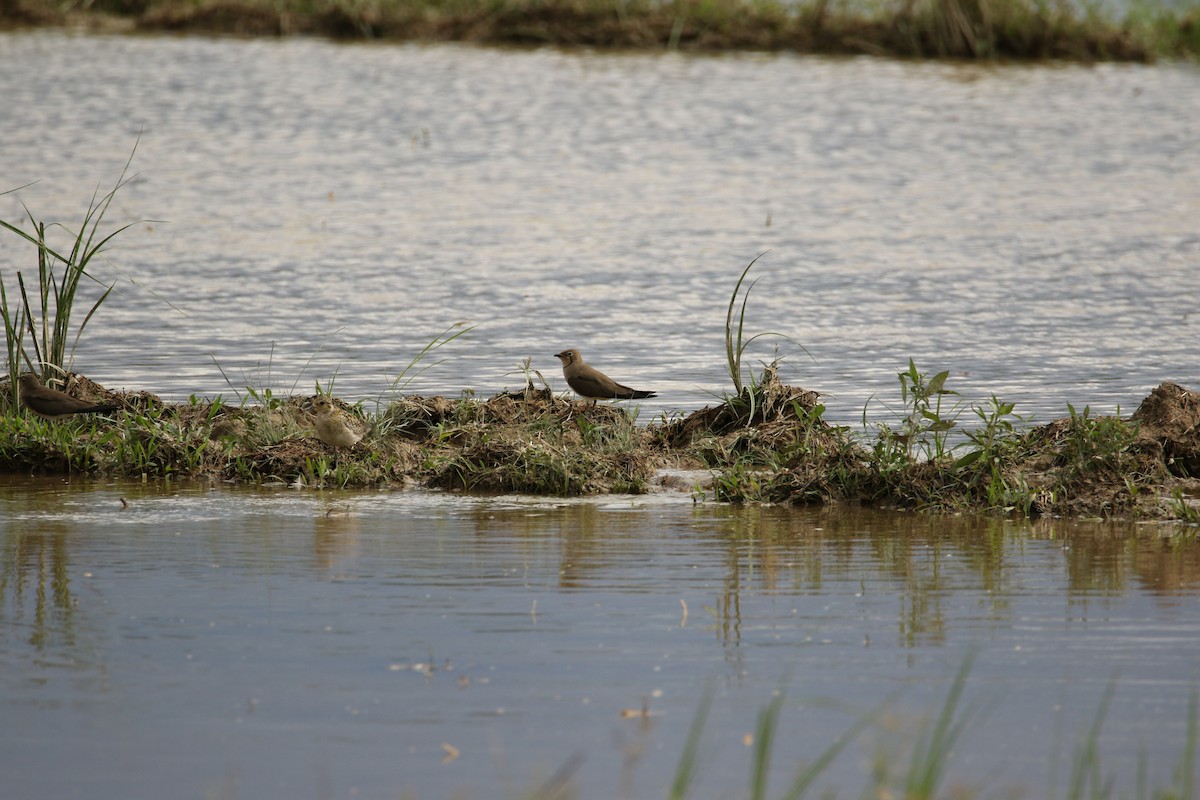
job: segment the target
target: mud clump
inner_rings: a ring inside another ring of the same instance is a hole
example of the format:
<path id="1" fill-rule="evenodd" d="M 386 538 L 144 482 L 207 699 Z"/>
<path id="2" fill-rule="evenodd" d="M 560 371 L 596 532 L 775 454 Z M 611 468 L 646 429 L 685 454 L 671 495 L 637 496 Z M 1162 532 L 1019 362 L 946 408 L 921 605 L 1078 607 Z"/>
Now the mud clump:
<path id="1" fill-rule="evenodd" d="M 147 391 L 134 391 L 130 392 L 109 390 L 84 376 L 70 372 L 62 390 L 74 396 L 94 402 L 118 405 L 128 412 L 142 413 L 165 409 L 165 405 L 159 397 Z"/>
<path id="2" fill-rule="evenodd" d="M 1169 381 L 1157 386 L 1142 402 L 1130 419 L 1138 425 L 1138 439 L 1156 442 L 1160 446 L 1165 466 L 1175 476 L 1186 478 L 1200 476 L 1200 395 Z"/>
<path id="3" fill-rule="evenodd" d="M 453 401 L 443 397 L 424 398 L 419 395 L 400 399 L 390 405 L 381 417 L 381 422 L 399 435 L 414 440 L 421 440 L 427 438 L 453 415 L 455 408 Z"/>
<path id="4" fill-rule="evenodd" d="M 772 364 L 765 369 L 761 378 L 755 385 L 744 387 L 740 395 L 730 398 L 718 405 L 703 408 L 680 420 L 670 422 L 661 429 L 659 439 L 666 447 L 678 449 L 688 447 L 701 437 L 720 437 L 748 428 L 790 430 L 808 423 L 812 414 L 820 406 L 818 393 L 779 382 L 776 365 Z"/>
<path id="5" fill-rule="evenodd" d="M 1005 479 L 1027 488 L 1028 513 L 1073 516 L 1188 516 L 1197 512 L 1187 498 L 1200 491 L 1200 482 L 1193 477 L 1200 473 L 1200 400 L 1195 393 L 1168 381 L 1155 388 L 1130 418 L 1090 415 L 1086 409 L 1030 431 L 1021 443 L 1020 457 L 1005 469 Z"/>
<path id="6" fill-rule="evenodd" d="M 648 434 L 622 409 L 613 406 L 567 401 L 544 389 L 500 394 L 483 402 L 461 401 L 439 426 L 436 437 L 429 437 L 421 444 L 429 450 L 427 484 L 439 488 L 502 492 L 522 492 L 565 495 L 647 491 L 657 459 L 648 445 Z"/>
<path id="7" fill-rule="evenodd" d="M 717 499 L 729 501 L 762 501 L 801 504 L 830 502 L 858 498 L 868 453 L 849 436 L 848 429 L 829 425 L 822 417 L 824 409 L 817 392 L 780 383 L 776 364 L 767 366 L 759 381 L 722 403 L 696 411 L 683 419 L 672 421 L 653 431 L 654 440 L 684 466 L 693 461 L 720 472 L 712 488 Z"/>

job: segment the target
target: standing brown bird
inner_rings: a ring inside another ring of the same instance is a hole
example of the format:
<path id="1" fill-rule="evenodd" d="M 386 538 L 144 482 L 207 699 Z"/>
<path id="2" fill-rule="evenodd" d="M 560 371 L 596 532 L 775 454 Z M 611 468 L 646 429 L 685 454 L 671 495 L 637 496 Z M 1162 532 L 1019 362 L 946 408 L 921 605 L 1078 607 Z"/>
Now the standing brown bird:
<path id="1" fill-rule="evenodd" d="M 594 404 L 597 399 L 643 399 L 657 396 L 655 392 L 632 389 L 616 382 L 600 371 L 585 363 L 578 349 L 568 349 L 554 355 L 562 362 L 564 376 L 570 388 L 583 398 L 592 400 Z"/>
<path id="2" fill-rule="evenodd" d="M 94 403 L 77 398 L 66 393 L 45 387 L 33 373 L 25 373 L 19 377 L 21 404 L 37 415 L 50 420 L 62 419 L 76 414 L 99 413 L 106 413 L 119 410 L 120 406 L 112 404 Z"/>
<path id="3" fill-rule="evenodd" d="M 330 397 L 320 396 L 314 401 L 315 417 L 315 430 L 319 439 L 326 444 L 335 448 L 352 447 L 361 440 L 362 435 L 351 428 L 347 423 L 341 410 L 337 408 Z"/>

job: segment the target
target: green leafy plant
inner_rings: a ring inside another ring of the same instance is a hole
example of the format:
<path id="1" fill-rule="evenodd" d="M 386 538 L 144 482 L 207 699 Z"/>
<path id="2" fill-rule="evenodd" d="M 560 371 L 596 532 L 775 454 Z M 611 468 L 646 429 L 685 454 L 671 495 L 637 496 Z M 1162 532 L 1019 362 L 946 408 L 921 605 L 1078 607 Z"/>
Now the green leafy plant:
<path id="1" fill-rule="evenodd" d="M 964 705 L 963 699 L 975 656 L 970 652 L 957 670 L 936 713 L 913 733 L 906 731 L 903 738 L 913 743 L 907 763 L 894 772 L 898 754 L 880 754 L 861 797 L 895 797 L 907 800 L 931 800 L 943 796 L 965 797 L 990 796 L 987 791 L 973 791 L 968 787 L 956 787 L 947 795 L 941 793 L 955 749 L 965 736 L 978 729 L 988 707 L 995 702 L 977 701 Z M 1066 787 L 1051 786 L 1041 797 L 1063 796 L 1075 800 L 1115 797 L 1115 776 L 1104 772 L 1099 738 L 1116 688 L 1115 680 L 1107 686 L 1090 724 L 1077 743 Z M 1194 797 L 1196 760 L 1200 752 L 1200 699 L 1193 690 L 1187 706 L 1186 730 L 1169 786 L 1147 787 L 1144 763 L 1140 764 L 1138 797 L 1160 800 L 1190 800 Z M 777 752 L 786 742 L 776 734 L 786 695 L 781 689 L 759 711 L 750 758 L 750 798 L 768 798 L 768 770 L 773 756 L 793 756 Z M 810 764 L 801 764 L 785 791 L 778 796 L 783 800 L 801 800 L 844 750 L 883 715 L 896 699 L 894 693 L 874 708 L 858 716 L 849 728 L 832 742 Z M 692 721 L 668 796 L 672 800 L 686 799 L 699 779 L 701 758 L 699 753 L 703 731 L 712 706 L 713 694 L 710 689 L 703 694 Z M 832 796 L 832 790 L 820 796 Z"/>
<path id="2" fill-rule="evenodd" d="M 944 387 L 950 371 L 943 371 L 930 378 L 920 371 L 910 357 L 908 369 L 898 373 L 904 410 L 899 416 L 900 424 L 897 430 L 886 424 L 879 424 L 876 457 L 884 465 L 899 462 L 912 463 L 918 453 L 928 459 L 939 460 L 948 455 L 951 449 L 948 445 L 949 433 L 957 424 L 956 418 L 960 412 L 959 405 L 943 410 L 943 399 L 948 396 L 958 396 L 957 392 Z M 868 401 L 863 410 L 863 426 L 867 427 L 867 413 Z"/>
<path id="3" fill-rule="evenodd" d="M 904 797 L 910 800 L 933 800 L 945 775 L 953 748 L 963 735 L 969 722 L 979 711 L 978 705 L 960 711 L 961 701 L 974 658 L 969 654 L 956 673 L 936 719 L 920 731 L 916 737 L 908 770 L 899 776 L 893 776 L 885 769 L 873 775 L 874 787 L 862 796 Z M 784 800 L 801 800 L 844 750 L 860 736 L 895 701 L 893 694 L 871 710 L 859 715 L 847 730 L 826 747 L 811 763 L 800 765 L 786 789 L 780 796 Z M 781 742 L 777 734 L 780 717 L 785 704 L 786 692 L 782 689 L 759 711 L 751 754 L 749 797 L 758 800 L 768 798 L 768 778 L 771 759 Z M 708 690 L 703 696 L 692 722 L 668 797 L 675 800 L 686 798 L 697 778 L 701 734 L 712 705 L 712 692 Z M 895 780 L 903 783 L 903 790 L 896 794 L 891 785 Z"/>
<path id="4" fill-rule="evenodd" d="M 1122 455 L 1126 453 L 1137 437 L 1137 424 L 1121 420 L 1119 406 L 1114 416 L 1093 416 L 1088 405 L 1081 412 L 1068 403 L 1069 421 L 1064 449 L 1068 470 L 1076 474 L 1081 474 L 1100 469 L 1117 466 Z"/>
<path id="5" fill-rule="evenodd" d="M 527 394 L 537 391 L 535 388 L 533 378 L 536 376 L 541 383 L 544 391 L 550 391 L 550 386 L 548 382 L 540 371 L 532 367 L 532 357 L 526 357 L 519 364 L 516 371 L 508 374 L 520 375 L 522 379 L 522 390 Z"/>
<path id="6" fill-rule="evenodd" d="M 944 387 L 950 372 L 943 371 L 928 379 L 917 370 L 914 361 L 910 357 L 908 370 L 897 374 L 901 385 L 901 396 L 907 410 L 903 428 L 911 460 L 914 445 L 919 446 L 929 458 L 940 459 L 946 455 L 948 434 L 957 424 L 955 418 L 942 416 L 943 397 L 959 394 Z"/>
<path id="7" fill-rule="evenodd" d="M 1018 450 L 1020 441 L 1020 427 L 1029 422 L 1030 417 L 1022 416 L 1014 413 L 1015 403 L 1001 401 L 996 395 L 992 395 L 985 406 L 972 406 L 973 411 L 983 424 L 983 427 L 965 431 L 965 435 L 974 448 L 955 463 L 958 468 L 968 467 L 980 462 L 984 463 L 1007 460 Z"/>
<path id="8" fill-rule="evenodd" d="M 1019 456 L 1024 439 L 1020 430 L 1031 418 L 1014 413 L 1015 403 L 1002 401 L 993 394 L 986 405 L 971 407 L 982 423 L 982 427 L 964 431 L 969 443 L 969 451 L 955 462 L 954 467 L 968 488 L 985 497 L 988 508 L 1008 511 L 1016 509 L 1029 515 L 1034 500 L 1025 479 L 1019 475 L 1011 475 L 1008 468 Z"/>

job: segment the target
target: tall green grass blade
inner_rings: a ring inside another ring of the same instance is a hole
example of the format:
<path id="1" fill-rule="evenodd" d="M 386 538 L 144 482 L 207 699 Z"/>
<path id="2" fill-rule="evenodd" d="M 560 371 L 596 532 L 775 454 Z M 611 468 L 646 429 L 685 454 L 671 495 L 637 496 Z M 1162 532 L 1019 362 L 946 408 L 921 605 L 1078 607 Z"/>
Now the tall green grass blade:
<path id="1" fill-rule="evenodd" d="M 6 352 L 6 368 L 9 380 L 9 389 L 11 405 L 14 410 L 19 409 L 20 404 L 18 380 L 22 370 L 21 359 L 23 354 L 24 322 L 24 311 L 19 307 L 10 307 L 6 288 L 0 275 L 0 314 L 2 314 L 5 330 Z"/>
<path id="2" fill-rule="evenodd" d="M 936 795 L 939 784 L 944 777 L 949 755 L 955 743 L 961 734 L 971 714 L 958 717 L 958 708 L 974 658 L 974 653 L 970 653 L 958 669 L 934 727 L 930 733 L 919 738 L 915 748 L 907 780 L 905 797 L 911 800 L 932 800 Z"/>
<path id="3" fill-rule="evenodd" d="M 763 332 L 747 337 L 745 333 L 745 319 L 747 312 L 749 296 L 757 281 L 753 281 L 742 291 L 749 272 L 766 253 L 762 252 L 750 261 L 740 275 L 728 302 L 725 326 L 726 369 L 734 388 L 734 396 L 724 398 L 743 417 L 741 405 L 746 405 L 744 417 L 748 425 L 754 421 L 760 399 L 759 385 L 752 371 L 749 376 L 749 386 L 745 385 L 743 360 L 748 347 L 759 339 L 768 336 L 777 336 L 798 346 L 812 358 L 806 349 L 784 334 L 772 331 Z M 742 302 L 738 306 L 739 295 Z M 735 324 L 735 307 L 737 310 Z"/>
<path id="4" fill-rule="evenodd" d="M 784 703 L 785 693 L 781 691 L 765 708 L 761 710 L 758 718 L 754 743 L 750 800 L 764 800 L 768 786 L 770 757 L 778 722 L 778 718 Z"/>
<path id="5" fill-rule="evenodd" d="M 244 400 L 241 393 L 229 377 L 228 375 L 215 357 L 209 354 L 209 356 L 227 384 L 238 398 L 240 403 L 244 404 Z"/>
<path id="6" fill-rule="evenodd" d="M 413 373 L 413 368 L 420 364 L 430 355 L 474 329 L 474 325 L 464 327 L 466 323 L 460 321 L 448 327 L 426 344 L 410 361 L 389 384 L 389 389 L 394 394 L 402 391 L 423 373 L 442 362 L 438 361 L 426 364 Z M 456 328 L 462 328 L 452 335 L 447 335 Z"/>
<path id="7" fill-rule="evenodd" d="M 743 284 L 750 270 L 765 252 L 752 259 L 740 275 L 730 299 L 727 311 L 725 331 L 725 341 L 727 361 L 727 368 L 735 389 L 735 393 L 739 395 L 743 392 L 741 359 L 744 351 L 742 339 L 745 313 L 749 290 L 747 290 L 747 297 L 743 299 L 736 331 L 736 343 L 735 341 L 733 321 L 734 309 Z"/>
<path id="8" fill-rule="evenodd" d="M 787 792 L 782 796 L 782 800 L 800 800 L 814 782 L 842 752 L 868 725 L 876 720 L 885 707 L 895 699 L 890 697 L 874 709 L 859 717 L 851 727 L 822 752 L 815 761 L 798 772 Z"/>
<path id="9" fill-rule="evenodd" d="M 1099 737 L 1112 699 L 1115 693 L 1116 683 L 1115 679 L 1108 684 L 1086 736 L 1077 749 L 1068 788 L 1068 800 L 1082 800 L 1090 783 L 1091 791 L 1087 796 L 1095 798 L 1108 796 L 1108 791 L 1104 788 L 1099 753 Z"/>
<path id="10" fill-rule="evenodd" d="M 64 255 L 52 248 L 46 238 L 47 226 L 36 219 L 26 206 L 25 211 L 34 232 L 27 232 L 6 221 L 0 220 L 0 227 L 16 234 L 37 249 L 37 269 L 36 306 L 21 271 L 17 273 L 21 305 L 19 311 L 30 334 L 34 356 L 31 367 L 46 379 L 50 373 L 64 373 L 70 369 L 84 330 L 104 302 L 111 296 L 115 283 L 106 287 L 87 271 L 90 263 L 116 236 L 138 223 L 131 223 L 102 234 L 100 227 L 117 192 L 129 182 L 128 172 L 137 148 L 136 142 L 114 187 L 101 197 L 98 189 L 93 193 L 79 230 L 73 231 L 57 224 L 72 236 L 72 245 L 68 254 Z M 72 338 L 71 319 L 80 284 L 85 277 L 103 287 L 100 297 L 92 304 Z M 18 338 L 7 342 L 8 353 L 23 353 L 23 329 L 6 325 L 6 339 Z M 62 268 L 61 276 L 56 270 L 59 264 Z M 10 356 L 10 371 L 13 366 Z"/>
<path id="11" fill-rule="evenodd" d="M 21 296 L 22 307 L 25 323 L 30 334 L 32 348 L 34 352 L 34 359 L 30 366 L 33 371 L 44 376 L 44 370 L 43 366 L 46 362 L 40 344 L 44 339 L 39 339 L 35 326 L 35 317 L 32 312 L 23 276 L 19 271 L 17 274 L 19 291 Z"/>
<path id="12" fill-rule="evenodd" d="M 1182 800 L 1190 800 L 1194 798 L 1197 751 L 1200 746 L 1200 701 L 1195 690 L 1189 696 L 1187 730 L 1183 751 L 1176 767 L 1176 778 L 1179 788 L 1176 796 Z"/>
<path id="13" fill-rule="evenodd" d="M 70 372 L 72 368 L 74 359 L 74 354 L 78 346 L 80 338 L 87 324 L 99 308 L 109 296 L 115 287 L 115 282 L 99 297 L 85 316 L 77 331 L 70 350 L 70 357 L 66 366 L 66 370 Z"/>
<path id="14" fill-rule="evenodd" d="M 698 753 L 701 737 L 713 700 L 713 692 L 709 689 L 702 697 L 693 718 L 668 796 L 670 800 L 683 800 L 687 797 L 698 768 Z"/>

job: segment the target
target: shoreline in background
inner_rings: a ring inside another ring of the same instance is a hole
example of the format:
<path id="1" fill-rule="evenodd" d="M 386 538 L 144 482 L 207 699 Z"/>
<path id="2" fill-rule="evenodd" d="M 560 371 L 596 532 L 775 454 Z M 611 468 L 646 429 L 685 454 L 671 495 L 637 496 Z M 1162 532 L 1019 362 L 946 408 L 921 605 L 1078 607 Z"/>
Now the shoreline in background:
<path id="1" fill-rule="evenodd" d="M 485 45 L 573 47 L 706 53 L 757 51 L 937 59 L 1111 61 L 1151 62 L 1160 59 L 1193 59 L 1200 55 L 1200 4 L 1177 8 L 1139 6 L 1128 9 L 1122 18 L 1094 7 L 1029 0 L 904 0 L 867 8 L 831 7 L 827 0 L 793 3 L 782 0 L 735 0 L 655 2 L 651 0 L 511 0 L 494 3 L 383 0 L 368 4 L 337 0 L 321 2 L 270 3 L 259 0 L 105 0 L 67 7 L 44 0 L 0 0 L 0 30 L 45 27 L 73 27 L 103 32 L 163 32 L 254 37 L 321 36 L 344 41 L 455 42 Z"/>

